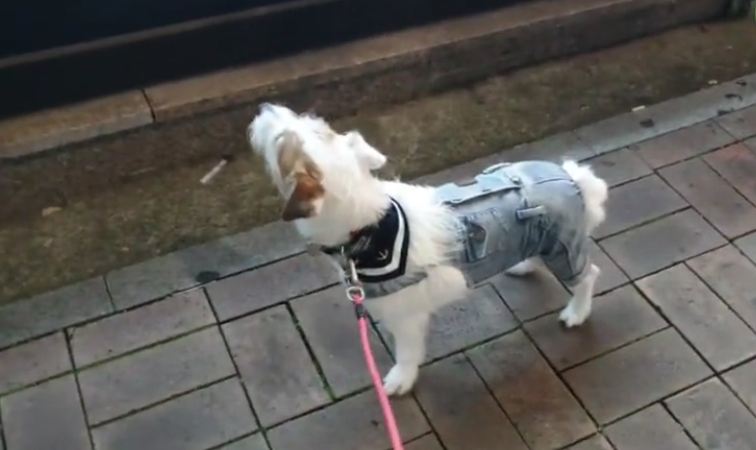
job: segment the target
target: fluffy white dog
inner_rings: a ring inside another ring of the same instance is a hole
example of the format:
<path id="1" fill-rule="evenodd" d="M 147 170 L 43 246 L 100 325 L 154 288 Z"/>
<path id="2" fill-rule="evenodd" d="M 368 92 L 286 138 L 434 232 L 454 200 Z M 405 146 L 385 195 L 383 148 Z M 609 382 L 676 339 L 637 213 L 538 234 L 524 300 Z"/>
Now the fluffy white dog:
<path id="1" fill-rule="evenodd" d="M 382 322 L 394 337 L 396 362 L 383 381 L 389 395 L 406 393 L 412 388 L 425 355 L 426 330 L 432 313 L 452 301 L 464 299 L 472 285 L 504 270 L 511 275 L 526 275 L 542 264 L 572 288 L 573 296 L 559 318 L 568 327 L 582 324 L 590 314 L 594 283 L 600 272 L 590 261 L 588 249 L 589 234 L 604 218 L 608 186 L 587 167 L 568 161 L 561 165 L 543 162 L 506 163 L 489 168 L 470 183 L 445 185 L 435 188 L 377 179 L 371 172 L 385 165 L 386 157 L 367 143 L 358 132 L 335 133 L 322 118 L 297 114 L 282 106 L 264 104 L 248 128 L 248 136 L 254 151 L 265 159 L 267 170 L 285 201 L 282 219 L 293 222 L 306 240 L 321 247 L 328 253 L 342 253 L 354 261 L 369 298 L 365 304 L 373 317 Z"/>

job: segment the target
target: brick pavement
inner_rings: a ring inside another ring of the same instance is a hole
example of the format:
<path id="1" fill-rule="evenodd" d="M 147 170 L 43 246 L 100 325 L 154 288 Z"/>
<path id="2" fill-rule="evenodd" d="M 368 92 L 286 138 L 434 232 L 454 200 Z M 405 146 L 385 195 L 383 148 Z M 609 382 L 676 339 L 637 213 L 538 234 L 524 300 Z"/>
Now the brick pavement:
<path id="1" fill-rule="evenodd" d="M 520 280 L 498 275 L 475 290 L 472 301 L 454 306 L 437 315 L 431 329 L 428 359 L 414 394 L 393 402 L 408 450 L 566 449 L 581 450 L 679 450 L 704 449 L 753 450 L 756 446 L 756 113 L 756 75 L 497 154 L 425 178 L 435 182 L 467 175 L 498 159 L 557 158 L 566 153 L 589 159 L 612 186 L 608 221 L 595 232 L 593 254 L 603 270 L 592 318 L 580 329 L 564 330 L 555 315 L 570 293 L 547 273 Z M 0 309 L 0 450 L 96 449 L 101 450 L 305 450 L 388 450 L 381 417 L 362 364 L 352 313 L 328 265 L 303 253 L 303 243 L 284 224 L 273 225 L 167 255 Z M 377 323 L 371 337 L 382 368 L 390 367 L 389 340 Z"/>

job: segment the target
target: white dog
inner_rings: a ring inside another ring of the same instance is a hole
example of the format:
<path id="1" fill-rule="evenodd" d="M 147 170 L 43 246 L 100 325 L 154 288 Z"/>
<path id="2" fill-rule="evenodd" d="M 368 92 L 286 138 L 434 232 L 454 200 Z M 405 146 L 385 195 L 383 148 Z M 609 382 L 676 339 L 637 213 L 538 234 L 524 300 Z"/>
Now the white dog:
<path id="1" fill-rule="evenodd" d="M 269 174 L 285 201 L 282 219 L 293 222 L 305 239 L 335 253 L 342 251 L 355 262 L 369 298 L 365 303 L 372 316 L 383 323 L 394 337 L 396 362 L 383 381 L 389 395 L 406 393 L 412 388 L 425 355 L 425 337 L 431 314 L 451 301 L 465 299 L 472 284 L 507 269 L 509 275 L 526 275 L 542 263 L 560 279 L 572 287 L 574 295 L 559 317 L 568 327 L 582 324 L 590 314 L 594 283 L 600 270 L 588 260 L 589 233 L 604 219 L 607 185 L 588 168 L 569 161 L 560 166 L 542 161 L 493 166 L 467 185 L 449 184 L 436 188 L 377 179 L 371 172 L 385 165 L 386 157 L 367 143 L 358 132 L 336 133 L 321 118 L 297 114 L 284 107 L 265 103 L 247 130 L 253 150 L 264 158 Z"/>

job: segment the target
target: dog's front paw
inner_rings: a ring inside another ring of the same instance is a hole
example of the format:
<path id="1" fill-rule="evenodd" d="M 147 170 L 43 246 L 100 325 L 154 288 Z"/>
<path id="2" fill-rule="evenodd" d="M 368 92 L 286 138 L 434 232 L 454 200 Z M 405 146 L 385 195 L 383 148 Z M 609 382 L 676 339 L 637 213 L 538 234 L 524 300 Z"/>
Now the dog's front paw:
<path id="1" fill-rule="evenodd" d="M 578 326 L 583 324 L 590 314 L 591 311 L 590 308 L 575 308 L 573 302 L 570 302 L 570 304 L 562 310 L 559 316 L 559 320 L 568 328 Z"/>
<path id="2" fill-rule="evenodd" d="M 403 395 L 411 390 L 418 376 L 418 367 L 414 366 L 403 366 L 396 364 L 398 365 L 393 366 L 384 379 L 384 389 L 388 395 Z"/>

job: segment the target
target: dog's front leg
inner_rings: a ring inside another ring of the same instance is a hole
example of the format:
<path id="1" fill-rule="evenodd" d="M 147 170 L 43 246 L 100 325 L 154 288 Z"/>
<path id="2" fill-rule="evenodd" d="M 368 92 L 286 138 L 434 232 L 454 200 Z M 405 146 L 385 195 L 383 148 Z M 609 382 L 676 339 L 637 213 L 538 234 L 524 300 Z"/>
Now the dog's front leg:
<path id="1" fill-rule="evenodd" d="M 429 320 L 429 314 L 423 313 L 417 313 L 409 316 L 385 318 L 385 325 L 393 336 L 394 342 L 396 363 L 384 378 L 384 387 L 388 395 L 402 395 L 411 390 L 417 378 L 419 367 L 425 357 L 426 336 Z"/>

